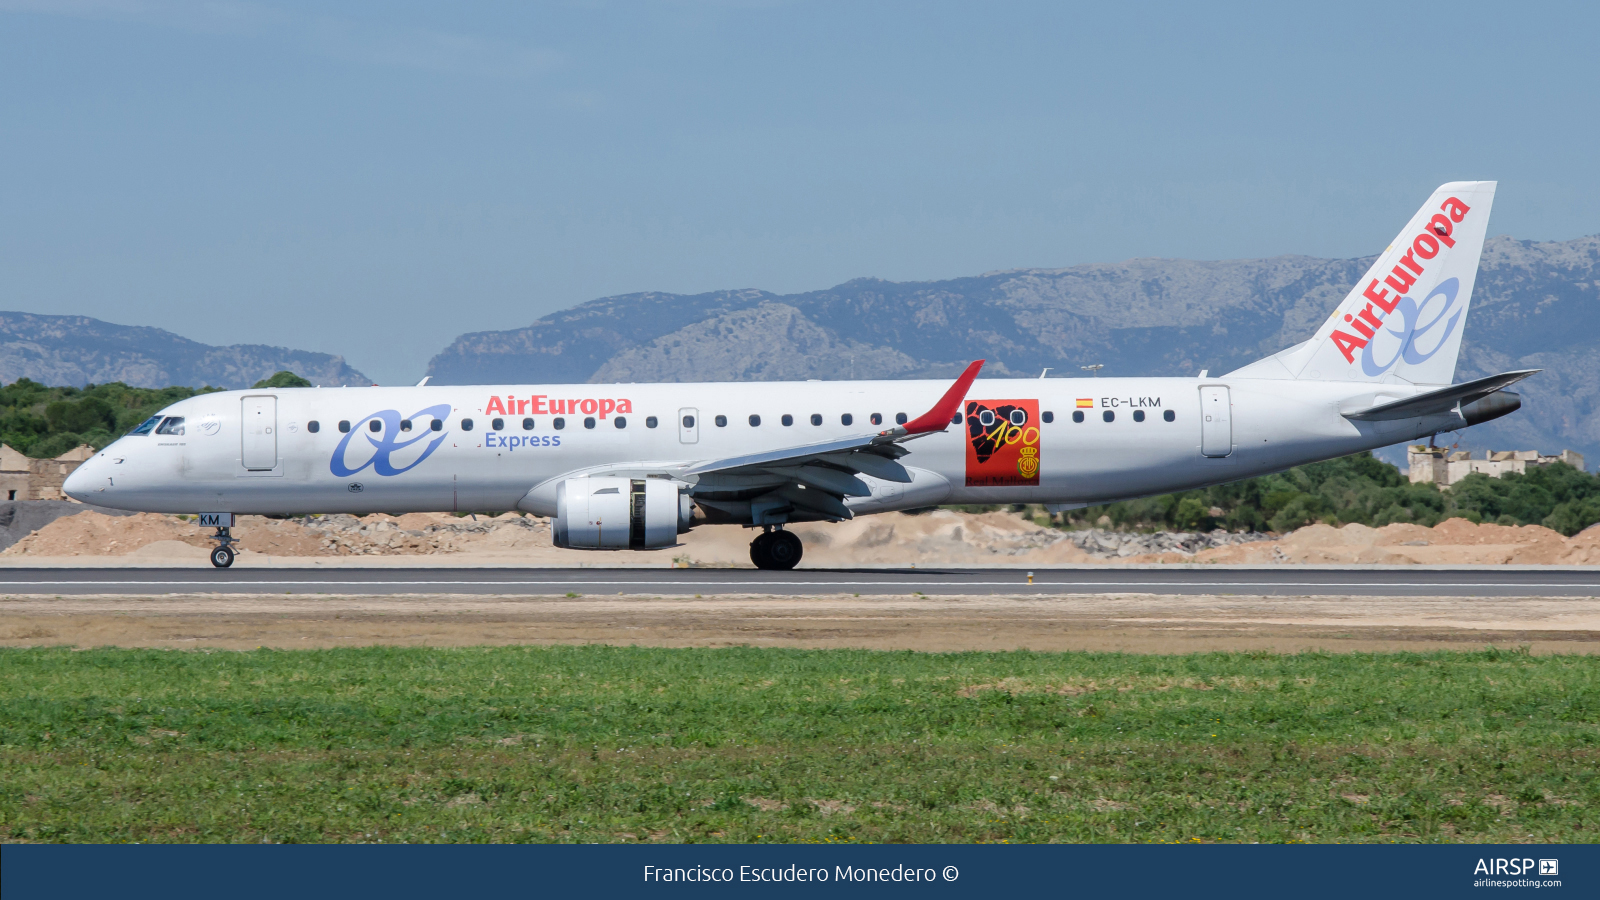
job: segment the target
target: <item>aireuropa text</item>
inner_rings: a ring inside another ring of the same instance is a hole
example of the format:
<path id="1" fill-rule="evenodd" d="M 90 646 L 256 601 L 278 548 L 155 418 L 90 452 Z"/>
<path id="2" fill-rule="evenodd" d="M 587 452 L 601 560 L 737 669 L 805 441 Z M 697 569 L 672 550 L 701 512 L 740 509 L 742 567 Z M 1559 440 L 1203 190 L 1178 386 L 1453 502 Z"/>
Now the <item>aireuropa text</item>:
<path id="1" fill-rule="evenodd" d="M 740 866 L 737 870 L 727 867 L 718 868 L 694 867 L 659 867 L 647 864 L 644 868 L 644 881 L 649 882 L 825 882 L 829 881 L 874 882 L 932 882 L 938 880 L 938 874 L 934 868 L 918 868 L 899 865 L 893 868 L 872 868 L 837 866 L 831 874 L 827 868 L 808 868 L 792 865 L 786 868 L 776 867 Z"/>

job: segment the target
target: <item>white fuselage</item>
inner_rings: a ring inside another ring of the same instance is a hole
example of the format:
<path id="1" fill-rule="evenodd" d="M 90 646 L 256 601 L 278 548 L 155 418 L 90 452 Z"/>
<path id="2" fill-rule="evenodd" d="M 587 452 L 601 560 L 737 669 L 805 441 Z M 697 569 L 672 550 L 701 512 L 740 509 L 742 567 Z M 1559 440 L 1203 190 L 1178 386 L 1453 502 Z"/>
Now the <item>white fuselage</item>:
<path id="1" fill-rule="evenodd" d="M 153 512 L 266 514 L 521 510 L 553 515 L 555 482 L 577 474 L 625 471 L 674 472 L 704 462 L 872 433 L 894 426 L 897 414 L 920 416 L 950 385 L 942 381 L 827 382 L 255 389 L 206 394 L 173 404 L 162 415 L 183 418 L 182 432 L 124 436 L 81 466 L 65 484 L 70 496 L 96 505 Z M 1007 456 L 1005 478 L 975 464 L 966 423 L 904 443 L 910 485 L 865 478 L 874 495 L 848 499 L 852 512 L 875 512 L 945 503 L 1033 502 L 1087 505 L 1226 482 L 1415 438 L 1453 425 L 1424 418 L 1372 424 L 1347 420 L 1340 413 L 1419 393 L 1412 385 L 1226 378 L 1104 378 L 1096 379 L 988 379 L 972 384 L 967 403 L 1027 401 L 1033 462 L 1019 466 Z"/>

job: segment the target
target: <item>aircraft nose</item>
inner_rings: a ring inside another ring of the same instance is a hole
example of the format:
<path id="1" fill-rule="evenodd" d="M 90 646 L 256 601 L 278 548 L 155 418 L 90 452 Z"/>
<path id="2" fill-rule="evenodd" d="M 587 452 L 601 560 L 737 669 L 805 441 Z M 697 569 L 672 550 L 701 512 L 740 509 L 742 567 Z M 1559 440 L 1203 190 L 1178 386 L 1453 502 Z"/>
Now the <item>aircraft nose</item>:
<path id="1" fill-rule="evenodd" d="M 95 494 L 103 492 L 110 484 L 105 471 L 107 465 L 102 452 L 79 465 L 64 481 L 62 491 L 70 498 L 86 503 L 93 502 Z"/>

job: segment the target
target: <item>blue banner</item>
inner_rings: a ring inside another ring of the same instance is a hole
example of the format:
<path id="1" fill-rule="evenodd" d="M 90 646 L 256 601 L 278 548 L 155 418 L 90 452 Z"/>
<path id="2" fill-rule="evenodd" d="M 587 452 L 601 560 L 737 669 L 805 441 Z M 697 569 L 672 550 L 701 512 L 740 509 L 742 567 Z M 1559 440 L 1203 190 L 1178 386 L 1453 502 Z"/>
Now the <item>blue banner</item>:
<path id="1" fill-rule="evenodd" d="M 1254 846 L 1059 845 L 1045 846 L 897 845 L 845 846 L 736 845 L 494 846 L 66 846 L 10 845 L 1 849 L 0 885 L 6 900 L 163 897 L 308 898 L 586 895 L 660 897 L 757 895 L 778 897 L 851 895 L 972 897 L 1025 892 L 1041 896 L 1346 898 L 1486 896 L 1556 890 L 1556 896 L 1597 896 L 1600 849 L 1592 845 L 1367 845 Z"/>

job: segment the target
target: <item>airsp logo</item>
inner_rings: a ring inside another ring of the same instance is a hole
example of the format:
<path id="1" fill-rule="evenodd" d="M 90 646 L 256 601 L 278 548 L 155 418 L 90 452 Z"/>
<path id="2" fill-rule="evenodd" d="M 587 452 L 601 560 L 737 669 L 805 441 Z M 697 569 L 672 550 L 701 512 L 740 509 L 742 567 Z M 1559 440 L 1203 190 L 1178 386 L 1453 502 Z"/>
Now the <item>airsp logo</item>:
<path id="1" fill-rule="evenodd" d="M 220 432 L 221 422 L 217 416 L 213 415 L 202 417 L 196 424 L 198 433 L 205 436 L 214 436 Z"/>
<path id="2" fill-rule="evenodd" d="M 1535 860 L 1530 858 L 1480 858 L 1474 870 L 1474 875 L 1509 875 L 1518 876 L 1531 873 L 1534 868 Z M 1558 874 L 1558 859 L 1540 859 L 1538 863 L 1540 874 Z"/>

